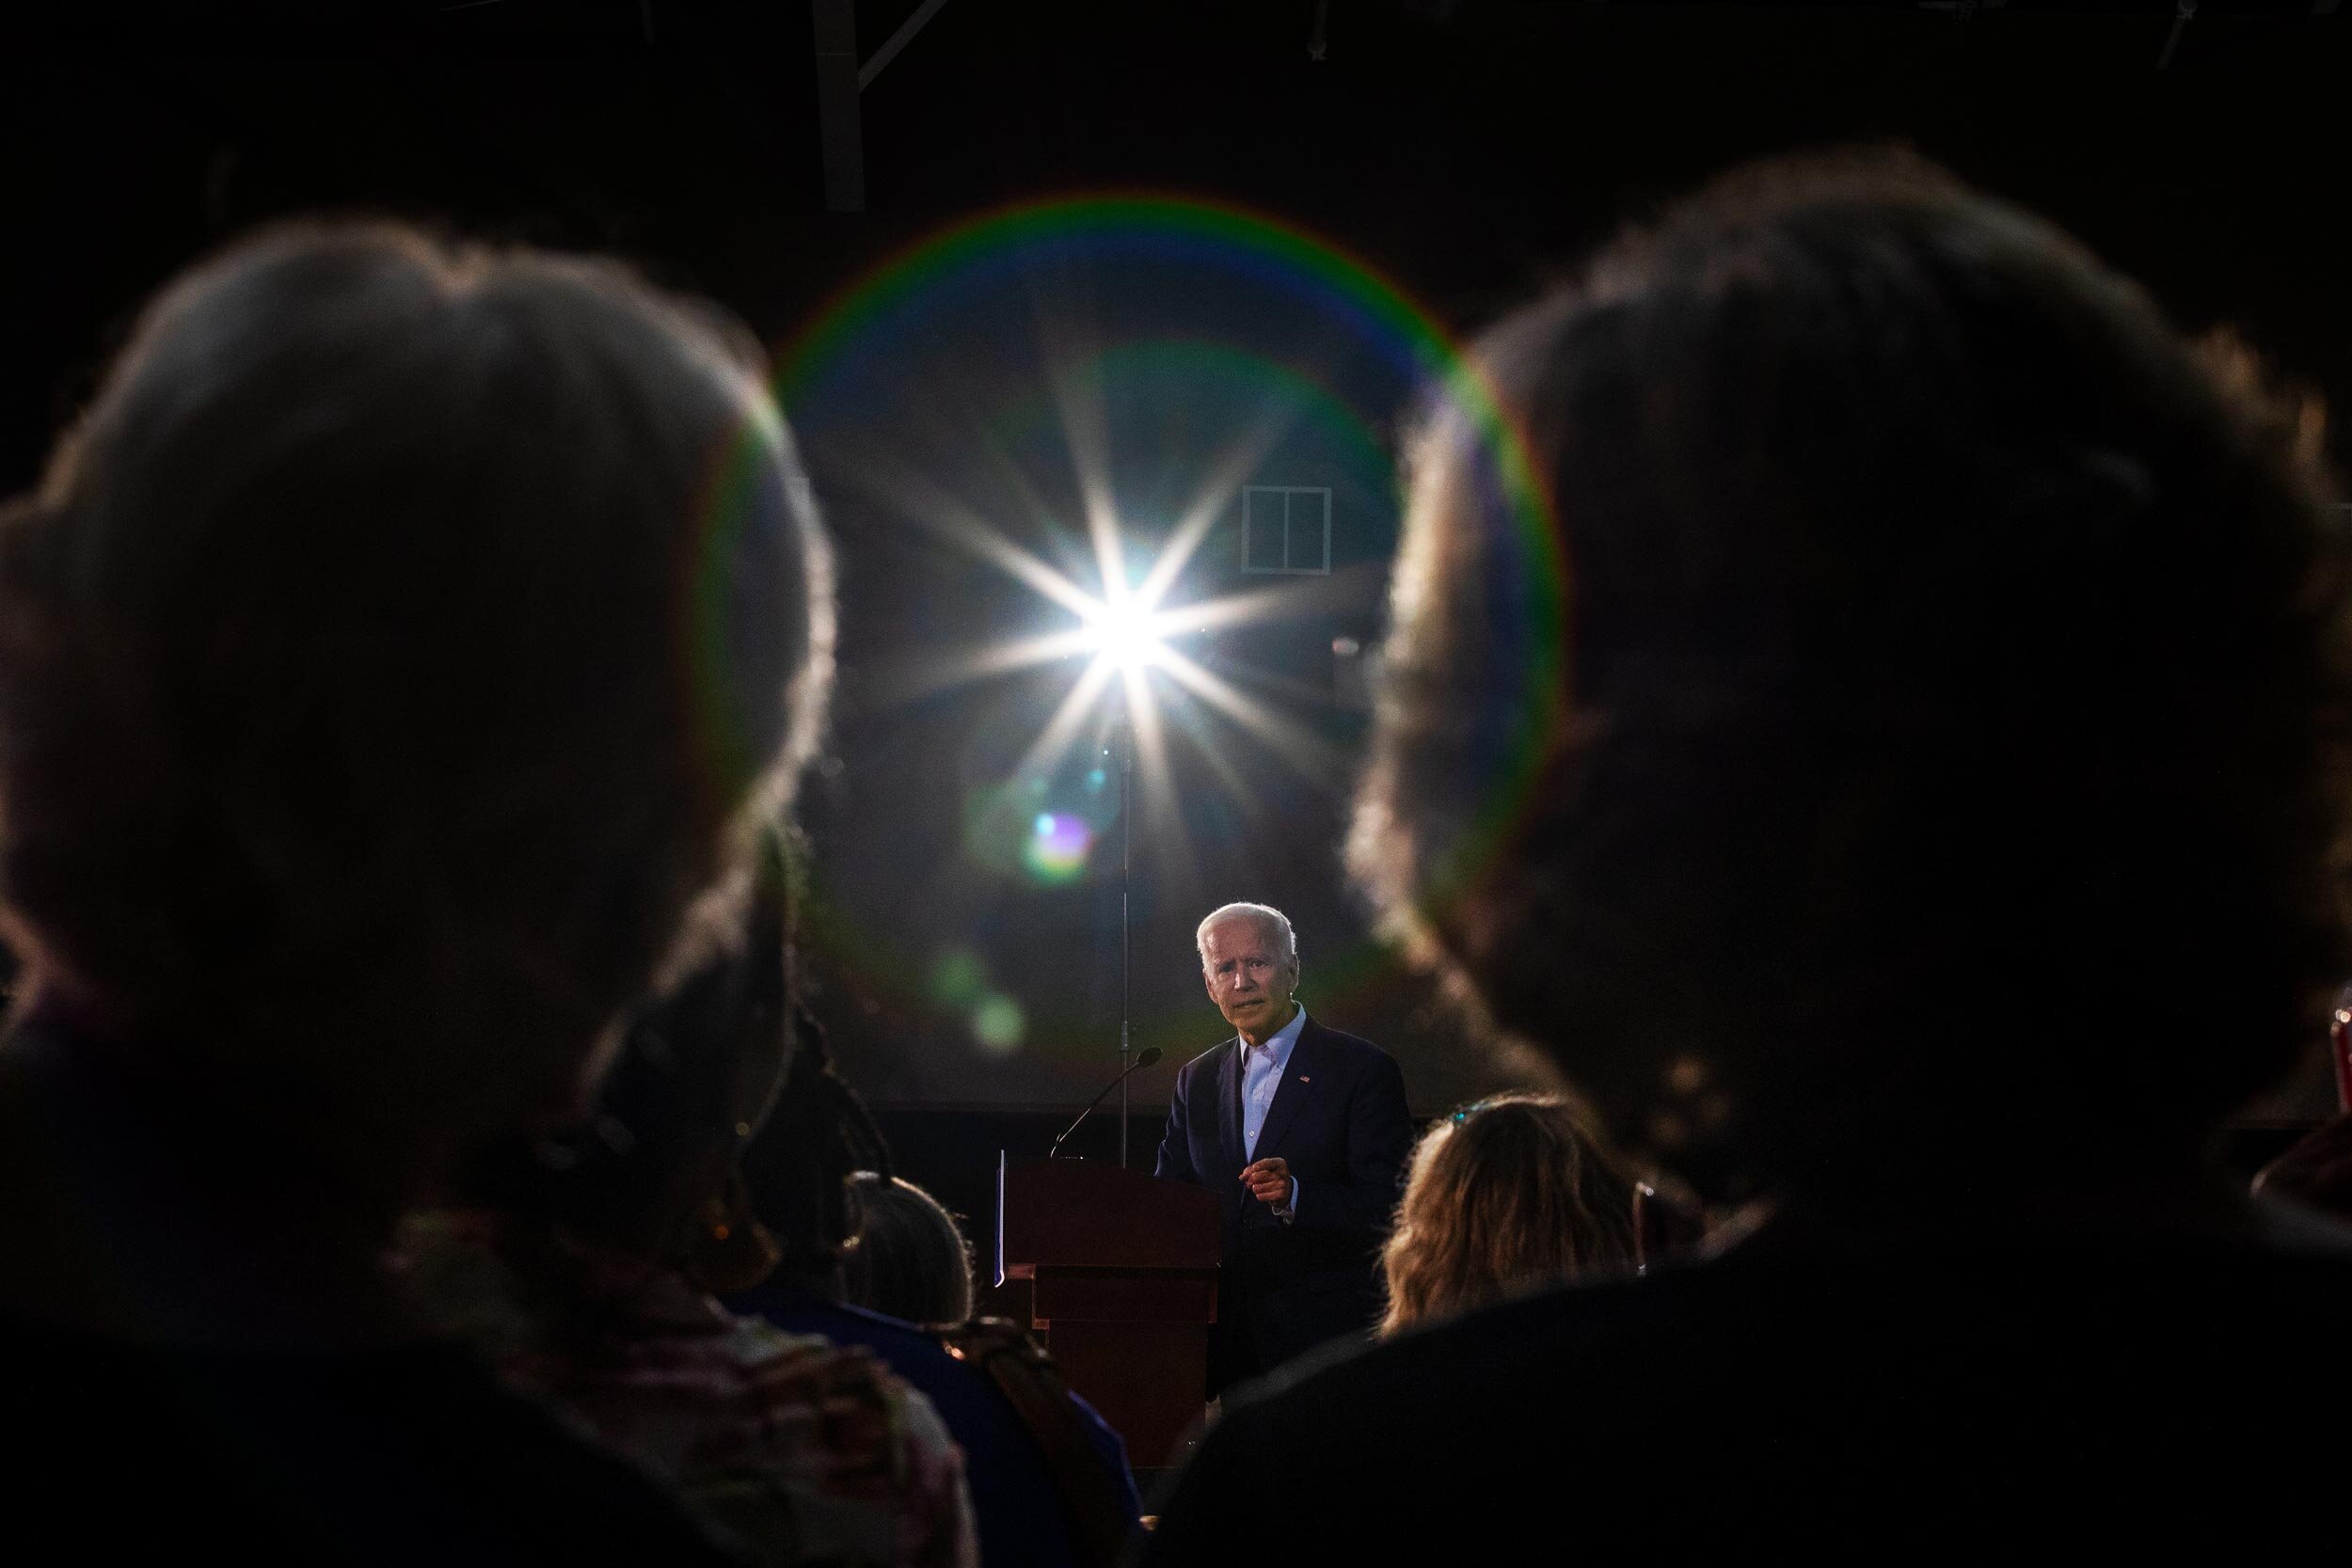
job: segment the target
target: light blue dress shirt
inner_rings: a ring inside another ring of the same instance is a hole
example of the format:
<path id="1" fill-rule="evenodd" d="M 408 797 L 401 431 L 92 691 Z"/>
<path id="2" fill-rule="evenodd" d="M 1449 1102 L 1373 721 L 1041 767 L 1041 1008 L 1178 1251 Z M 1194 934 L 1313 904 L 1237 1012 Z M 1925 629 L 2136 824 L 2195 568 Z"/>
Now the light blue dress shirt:
<path id="1" fill-rule="evenodd" d="M 1252 1047 L 1243 1040 L 1244 1063 L 1242 1107 L 1245 1158 L 1253 1161 L 1260 1135 L 1293 1051 L 1308 1018 L 1303 1006 L 1296 1006 L 1293 1017 L 1263 1045 Z M 1277 1216 L 1288 1222 L 1294 1215 L 1298 1195 L 1298 1181 L 1294 1176 L 1287 1203 L 1273 1206 Z"/>

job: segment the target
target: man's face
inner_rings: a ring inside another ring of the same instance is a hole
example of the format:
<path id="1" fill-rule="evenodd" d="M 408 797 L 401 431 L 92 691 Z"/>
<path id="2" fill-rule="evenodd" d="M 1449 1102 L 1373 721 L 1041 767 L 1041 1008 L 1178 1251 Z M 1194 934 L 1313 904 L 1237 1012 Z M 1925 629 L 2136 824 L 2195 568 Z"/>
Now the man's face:
<path id="1" fill-rule="evenodd" d="M 1240 915 L 1211 926 L 1204 942 L 1204 976 L 1209 995 L 1228 1022 L 1253 1045 L 1263 1041 L 1288 1021 L 1299 973 L 1295 960 L 1284 963 L 1268 931 L 1255 919 Z"/>

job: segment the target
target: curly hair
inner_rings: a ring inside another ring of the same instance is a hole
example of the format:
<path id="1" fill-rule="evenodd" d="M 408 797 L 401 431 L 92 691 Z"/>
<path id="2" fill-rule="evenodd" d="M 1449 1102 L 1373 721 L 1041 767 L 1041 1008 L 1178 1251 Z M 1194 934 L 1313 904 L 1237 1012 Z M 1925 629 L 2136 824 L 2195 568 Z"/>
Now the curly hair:
<path id="1" fill-rule="evenodd" d="M 2037 1179 L 2059 1166 L 2190 1159 L 2213 1122 L 2287 1065 L 2344 963 L 2340 873 L 2347 676 L 2343 550 L 2327 512 L 2315 412 L 2266 391 L 2242 350 L 2187 342 L 2143 293 L 2051 226 L 1906 155 L 1854 152 L 1740 170 L 1612 245 L 1580 280 L 1502 323 L 1476 348 L 1475 372 L 1531 455 L 1547 536 L 1532 541 L 1502 502 L 1489 425 L 1451 404 L 1419 436 L 1384 687 L 1351 840 L 1350 863 L 1395 930 L 1500 1030 L 1535 1045 L 1591 1097 L 1613 1135 L 1721 1199 L 1764 1190 Z"/>
<path id="2" fill-rule="evenodd" d="M 823 713 L 833 632 L 829 554 L 803 480 L 745 333 L 601 261 L 453 245 L 398 225 L 275 230 L 195 268 L 160 294 L 36 493 L 0 525 L 0 865 L 11 940 L 111 1027 L 211 1070 L 265 1075 L 294 1106 L 392 1145 L 446 1145 L 575 1106 L 624 1009 L 696 961 L 737 923 L 755 820 L 780 809 Z"/>
<path id="3" fill-rule="evenodd" d="M 1576 1277 L 1631 1272 L 1639 1259 L 1635 1220 L 1637 1184 L 1565 1097 L 1521 1094 L 1492 1099 L 1457 1110 L 1424 1132 L 1412 1155 L 1395 1225 L 1382 1253 L 1389 1304 L 1380 1328 L 1383 1336 Z"/>

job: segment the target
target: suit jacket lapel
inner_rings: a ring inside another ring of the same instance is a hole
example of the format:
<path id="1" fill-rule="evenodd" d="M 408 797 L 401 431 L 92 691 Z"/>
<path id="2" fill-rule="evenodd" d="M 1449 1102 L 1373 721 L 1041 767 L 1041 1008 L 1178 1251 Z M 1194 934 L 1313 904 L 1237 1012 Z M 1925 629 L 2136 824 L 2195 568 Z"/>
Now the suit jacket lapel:
<path id="1" fill-rule="evenodd" d="M 1301 1085 L 1301 1071 L 1312 1074 L 1318 1028 L 1311 1017 L 1306 1022 L 1293 1047 L 1258 1140 L 1254 1157 L 1263 1159 L 1279 1151 L 1279 1142 L 1306 1097 L 1311 1092 L 1311 1085 Z"/>
<path id="2" fill-rule="evenodd" d="M 1219 1139 L 1228 1163 L 1224 1176 L 1236 1175 L 1246 1163 L 1240 1116 L 1242 1048 L 1237 1038 L 1228 1044 L 1218 1064 L 1216 1076 Z"/>

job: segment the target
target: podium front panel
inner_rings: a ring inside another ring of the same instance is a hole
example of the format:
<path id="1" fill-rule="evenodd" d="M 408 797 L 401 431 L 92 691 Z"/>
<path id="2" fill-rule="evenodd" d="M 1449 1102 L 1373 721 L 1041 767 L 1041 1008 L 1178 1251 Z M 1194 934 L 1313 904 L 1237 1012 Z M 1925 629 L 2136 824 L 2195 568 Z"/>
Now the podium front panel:
<path id="1" fill-rule="evenodd" d="M 1063 1320 L 1151 1323 L 1207 1323 L 1216 1321 L 1218 1279 L 1215 1271 L 1151 1271 L 1086 1269 L 1043 1265 L 1033 1274 L 1030 1311 L 1033 1323 L 1041 1325 Z"/>
<path id="2" fill-rule="evenodd" d="M 1134 1465 L 1147 1471 L 1171 1463 L 1182 1438 L 1200 1421 L 1205 1405 L 1208 1337 L 1216 1316 L 1221 1219 L 1217 1196 L 1203 1189 L 1094 1162 L 999 1159 L 996 1283 L 1027 1282 L 1030 1323 L 1070 1383 L 1122 1435 Z"/>
<path id="3" fill-rule="evenodd" d="M 1061 1321 L 1043 1332 L 1045 1346 L 1070 1384 L 1119 1433 L 1127 1449 L 1130 1464 L 1139 1471 L 1158 1470 L 1175 1464 L 1183 1439 L 1202 1420 L 1206 1405 L 1207 1326 Z"/>
<path id="4" fill-rule="evenodd" d="M 1205 1189 L 1105 1164 L 1073 1160 L 1000 1161 L 997 1264 L 1000 1277 L 1026 1277 L 1040 1265 L 1159 1270 L 1215 1269 L 1220 1259 L 1220 1214 L 1216 1197 Z"/>

